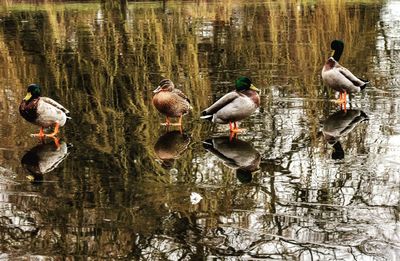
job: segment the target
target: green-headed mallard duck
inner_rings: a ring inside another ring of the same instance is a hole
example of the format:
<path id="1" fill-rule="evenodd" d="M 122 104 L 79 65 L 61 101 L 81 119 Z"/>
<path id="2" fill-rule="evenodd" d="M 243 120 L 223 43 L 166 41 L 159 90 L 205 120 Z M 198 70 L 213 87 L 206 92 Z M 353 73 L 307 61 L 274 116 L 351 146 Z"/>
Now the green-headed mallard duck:
<path id="1" fill-rule="evenodd" d="M 160 81 L 160 82 L 158 87 L 153 91 L 155 94 L 152 101 L 157 110 L 166 116 L 166 120 L 165 125 L 172 125 L 169 119 L 171 117 L 179 117 L 179 123 L 174 125 L 182 126 L 182 117 L 189 112 L 191 108 L 190 101 L 186 95 L 180 90 L 175 88 L 174 83 L 169 79 L 164 79 Z"/>
<path id="2" fill-rule="evenodd" d="M 243 183 L 247 183 L 251 181 L 252 176 L 252 172 L 253 172 L 259 169 L 261 161 L 261 154 L 253 147 L 251 143 L 238 139 L 231 140 L 227 135 L 226 137 L 220 137 L 209 139 L 203 142 L 203 147 L 218 157 L 227 166 L 232 169 L 236 170 L 236 174 L 238 179 Z"/>
<path id="3" fill-rule="evenodd" d="M 344 43 L 339 40 L 334 40 L 331 44 L 331 49 L 334 51 L 332 57 L 329 58 L 325 64 L 322 70 L 322 79 L 324 84 L 337 91 L 340 93 L 340 98 L 336 101 L 339 103 L 346 103 L 347 93 L 359 92 L 365 88 L 368 82 L 367 80 L 363 80 L 358 78 L 352 74 L 349 70 L 339 64 L 339 61 L 343 51 L 344 47 Z"/>
<path id="4" fill-rule="evenodd" d="M 241 77 L 236 80 L 235 84 L 236 90 L 226 94 L 213 104 L 202 112 L 201 119 L 207 119 L 215 123 L 225 124 L 229 123 L 231 132 L 239 132 L 236 122 L 244 119 L 251 115 L 260 105 L 260 98 L 257 92 L 259 91 L 252 83 L 250 79 L 246 77 Z"/>
<path id="5" fill-rule="evenodd" d="M 59 127 L 65 125 L 69 111 L 61 105 L 52 99 L 47 97 L 41 97 L 41 89 L 39 85 L 35 84 L 28 85 L 27 94 L 20 104 L 19 109 L 21 116 L 29 122 L 40 126 L 40 132 L 37 134 L 33 134 L 33 136 L 38 136 L 42 138 L 46 136 L 49 137 L 55 137 L 59 130 Z M 43 129 L 54 125 L 54 129 L 53 133 L 49 134 L 44 133 Z"/>

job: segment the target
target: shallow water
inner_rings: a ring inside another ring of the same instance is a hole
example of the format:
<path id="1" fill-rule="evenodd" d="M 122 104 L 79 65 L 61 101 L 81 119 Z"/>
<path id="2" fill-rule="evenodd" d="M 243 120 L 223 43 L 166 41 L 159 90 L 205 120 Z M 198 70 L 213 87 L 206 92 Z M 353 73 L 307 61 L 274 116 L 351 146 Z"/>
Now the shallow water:
<path id="1" fill-rule="evenodd" d="M 400 61 L 400 3 L 396 1 L 372 1 L 271 2 L 265 1 L 185 2 L 112 4 L 80 3 L 15 3 L 8 1 L 0 7 L 0 214 L 0 257 L 6 259 L 57 259 L 61 258 L 155 260 L 241 260 L 269 258 L 295 260 L 395 260 L 400 254 L 399 221 L 400 175 Z M 250 117 L 239 124 L 246 132 L 230 141 L 228 126 L 199 121 L 200 111 L 232 88 L 234 79 L 246 74 L 261 91 L 261 107 Z M 18 105 L 31 81 L 42 85 L 44 95 L 54 98 L 70 110 L 72 119 L 61 130 L 61 146 L 57 149 L 50 139 L 43 144 L 28 134 L 38 131 L 19 116 Z M 322 66 L 330 53 L 330 40 L 341 38 L 346 44 L 341 63 L 362 78 L 368 78 L 371 83 L 365 92 L 351 95 L 346 114 L 333 101 L 335 93 L 323 86 L 320 77 Z M 163 77 L 170 77 L 191 99 L 194 109 L 190 115 L 185 116 L 183 135 L 174 127 L 167 129 L 159 124 L 165 119 L 151 105 L 152 91 Z M 340 137 L 330 135 L 342 125 L 348 126 Z"/>

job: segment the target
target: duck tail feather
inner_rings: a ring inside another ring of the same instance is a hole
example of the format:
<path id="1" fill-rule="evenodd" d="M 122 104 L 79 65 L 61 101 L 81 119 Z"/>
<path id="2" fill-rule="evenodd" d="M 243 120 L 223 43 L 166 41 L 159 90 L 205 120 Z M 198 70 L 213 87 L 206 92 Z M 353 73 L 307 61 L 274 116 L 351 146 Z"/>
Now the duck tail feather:
<path id="1" fill-rule="evenodd" d="M 210 150 L 214 148 L 213 144 L 212 139 L 208 139 L 202 142 L 204 148 Z"/>
<path id="2" fill-rule="evenodd" d="M 366 83 L 369 83 L 369 80 L 357 77 L 358 79 Z"/>
<path id="3" fill-rule="evenodd" d="M 364 83 L 364 84 L 360 86 L 360 89 L 363 90 L 365 89 L 367 84 L 369 84 L 369 80 L 360 78 L 357 78 Z"/>
<path id="4" fill-rule="evenodd" d="M 367 80 L 361 87 L 360 85 L 360 89 L 363 90 L 364 90 L 369 82 Z"/>
<path id="5" fill-rule="evenodd" d="M 206 116 L 202 116 L 199 118 L 204 119 L 211 120 L 213 115 L 204 115 Z"/>
<path id="6" fill-rule="evenodd" d="M 204 112 L 203 110 L 202 114 L 203 115 L 199 117 L 202 119 L 203 119 L 207 120 L 212 121 L 213 115 L 212 114 L 210 115 L 211 114 L 206 114 L 205 110 Z"/>

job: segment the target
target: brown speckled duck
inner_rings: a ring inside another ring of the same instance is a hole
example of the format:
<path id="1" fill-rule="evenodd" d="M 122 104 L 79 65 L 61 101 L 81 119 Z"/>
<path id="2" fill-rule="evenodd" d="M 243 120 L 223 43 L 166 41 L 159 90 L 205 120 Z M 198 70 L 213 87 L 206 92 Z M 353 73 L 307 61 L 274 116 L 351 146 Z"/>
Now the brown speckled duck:
<path id="1" fill-rule="evenodd" d="M 257 92 L 259 91 L 252 83 L 250 79 L 246 77 L 241 77 L 236 80 L 235 84 L 236 90 L 226 94 L 213 104 L 202 112 L 201 119 L 207 119 L 215 123 L 225 124 L 229 123 L 230 131 L 234 133 L 242 131 L 237 126 L 236 122 L 244 119 L 251 115 L 260 105 L 260 98 Z"/>
<path id="2" fill-rule="evenodd" d="M 331 49 L 334 50 L 332 57 L 329 58 L 325 64 L 322 70 L 322 79 L 325 85 L 339 92 L 340 92 L 340 97 L 336 102 L 341 104 L 346 103 L 347 97 L 347 93 L 352 93 L 359 92 L 364 89 L 369 81 L 360 79 L 355 76 L 347 69 L 339 64 L 339 61 L 343 51 L 344 47 L 344 43 L 339 40 L 334 40 L 331 44 Z"/>
<path id="3" fill-rule="evenodd" d="M 174 83 L 169 79 L 163 79 L 159 84 L 159 86 L 153 91 L 155 94 L 152 101 L 157 110 L 166 116 L 166 121 L 163 125 L 175 125 L 182 126 L 182 117 L 189 112 L 191 108 L 190 101 L 186 95 L 180 90 L 175 88 Z M 179 123 L 175 124 L 171 124 L 169 117 L 179 117 Z"/>
<path id="4" fill-rule="evenodd" d="M 39 85 L 35 84 L 28 85 L 27 94 L 21 103 L 19 107 L 19 111 L 22 117 L 29 122 L 40 126 L 40 132 L 37 134 L 31 134 L 34 136 L 39 136 L 40 138 L 47 137 L 55 137 L 59 130 L 59 127 L 65 125 L 69 111 L 60 104 L 50 98 L 46 97 L 41 97 L 41 89 Z M 50 134 L 44 134 L 44 128 L 50 127 L 54 125 L 54 131 Z"/>

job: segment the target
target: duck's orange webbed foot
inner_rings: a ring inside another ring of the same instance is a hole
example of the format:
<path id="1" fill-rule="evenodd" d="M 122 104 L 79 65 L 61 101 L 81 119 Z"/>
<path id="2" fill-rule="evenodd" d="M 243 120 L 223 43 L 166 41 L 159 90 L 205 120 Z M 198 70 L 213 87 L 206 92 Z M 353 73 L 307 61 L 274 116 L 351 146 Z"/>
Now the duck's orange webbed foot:
<path id="1" fill-rule="evenodd" d="M 166 117 L 166 119 L 165 123 L 161 123 L 162 126 L 170 126 L 171 125 L 171 121 L 170 123 L 169 117 Z"/>
<path id="2" fill-rule="evenodd" d="M 342 104 L 346 104 L 347 102 L 347 92 L 346 91 L 344 92 L 343 93 L 341 92 L 340 91 L 339 98 L 338 100 L 335 100 L 335 103 L 342 105 Z"/>
<path id="3" fill-rule="evenodd" d="M 179 127 L 180 133 L 183 134 L 182 121 L 182 116 L 183 118 L 182 114 L 179 119 L 178 125 Z"/>
<path id="4" fill-rule="evenodd" d="M 41 127 L 39 133 L 35 134 L 31 134 L 32 137 L 37 137 L 41 139 L 45 139 L 44 138 L 46 134 L 44 133 L 44 129 L 45 128 Z"/>
<path id="5" fill-rule="evenodd" d="M 179 118 L 179 119 L 178 123 L 170 123 L 171 126 L 182 126 L 182 116 L 183 118 L 182 114 Z"/>
<path id="6" fill-rule="evenodd" d="M 246 129 L 242 129 L 238 128 L 238 126 L 236 122 L 235 121 L 233 125 L 231 121 L 229 124 L 230 128 L 230 132 L 233 133 L 238 133 L 246 131 L 244 130 Z"/>
<path id="7" fill-rule="evenodd" d="M 230 143 L 233 139 L 237 138 L 237 132 L 230 132 L 229 139 Z"/>
<path id="8" fill-rule="evenodd" d="M 55 138 L 56 134 L 58 134 L 59 130 L 59 123 L 55 123 L 55 127 L 53 133 L 49 134 L 45 134 L 46 137 Z"/>
<path id="9" fill-rule="evenodd" d="M 171 123 L 167 117 L 168 121 L 167 119 L 168 124 L 165 126 L 179 126 L 179 129 L 182 134 L 183 132 L 183 130 L 182 125 L 183 127 L 182 120 L 183 116 L 182 114 L 179 118 L 179 119 L 178 123 Z"/>
<path id="10" fill-rule="evenodd" d="M 344 103 L 340 104 L 340 109 L 344 111 L 345 112 L 347 112 L 347 104 L 345 101 Z"/>
<path id="11" fill-rule="evenodd" d="M 335 101 L 336 103 L 340 105 L 340 109 L 345 111 L 346 113 L 347 109 L 347 92 L 345 91 L 342 93 L 341 91 L 340 94 L 339 99 Z"/>

